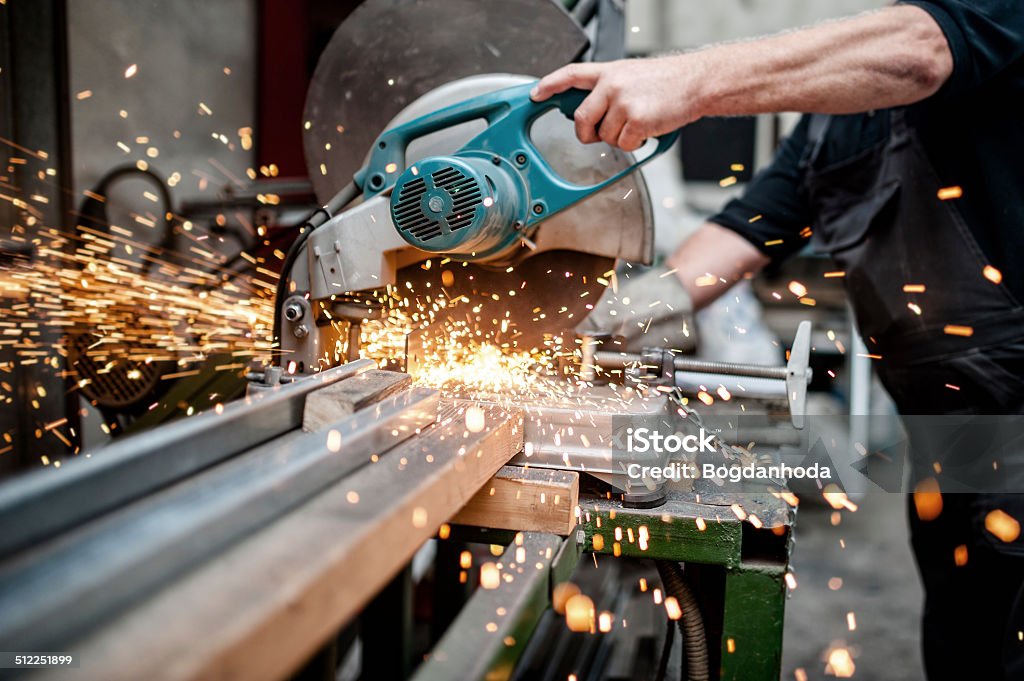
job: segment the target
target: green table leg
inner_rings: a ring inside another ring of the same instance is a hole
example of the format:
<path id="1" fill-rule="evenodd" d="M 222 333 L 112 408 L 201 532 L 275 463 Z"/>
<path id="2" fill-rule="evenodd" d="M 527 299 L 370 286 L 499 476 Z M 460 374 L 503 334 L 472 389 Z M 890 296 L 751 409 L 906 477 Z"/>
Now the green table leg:
<path id="1" fill-rule="evenodd" d="M 784 611 L 786 597 L 785 566 L 773 563 L 752 563 L 726 569 L 724 614 L 722 642 L 722 681 L 777 681 L 780 677 Z"/>

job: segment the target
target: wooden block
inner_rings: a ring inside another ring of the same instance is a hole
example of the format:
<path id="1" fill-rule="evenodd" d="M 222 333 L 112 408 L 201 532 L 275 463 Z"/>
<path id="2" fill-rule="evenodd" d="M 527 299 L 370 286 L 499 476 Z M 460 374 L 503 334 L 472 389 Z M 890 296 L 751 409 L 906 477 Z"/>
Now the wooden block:
<path id="1" fill-rule="evenodd" d="M 318 431 L 363 408 L 411 385 L 411 377 L 405 373 L 380 370 L 370 370 L 312 392 L 306 399 L 303 416 L 303 430 L 310 432 Z"/>
<path id="2" fill-rule="evenodd" d="M 504 466 L 452 519 L 453 523 L 500 529 L 568 535 L 576 523 L 575 511 L 579 495 L 579 474 L 575 472 L 530 468 L 519 466 Z"/>
<path id="3" fill-rule="evenodd" d="M 69 647 L 88 659 L 91 677 L 104 679 L 223 680 L 272 681 L 287 677 L 358 612 L 411 559 L 415 552 L 523 446 L 522 411 L 483 406 L 486 428 L 476 433 L 466 428 L 464 410 L 445 405 L 442 420 L 382 455 L 377 463 L 363 467 L 260 532 L 240 542 L 90 636 Z M 58 680 L 59 671 L 40 678 Z"/>

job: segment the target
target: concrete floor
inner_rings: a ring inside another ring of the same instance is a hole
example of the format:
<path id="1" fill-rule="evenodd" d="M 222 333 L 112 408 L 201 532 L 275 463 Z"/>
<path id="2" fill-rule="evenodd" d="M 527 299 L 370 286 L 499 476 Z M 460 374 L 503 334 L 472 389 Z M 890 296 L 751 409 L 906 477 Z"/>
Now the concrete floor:
<path id="1" fill-rule="evenodd" d="M 854 680 L 923 681 L 918 632 L 923 596 L 908 542 L 904 495 L 877 493 L 860 498 L 858 512 L 843 512 L 839 526 L 831 525 L 832 508 L 803 504 L 799 510 L 792 563 L 798 585 L 787 604 L 782 680 L 835 679 L 825 671 L 828 650 L 833 646 L 848 646 L 855 665 Z M 854 612 L 856 629 L 849 631 L 847 613 Z M 842 586 L 836 590 L 829 589 L 832 578 L 842 578 Z M 797 673 L 802 668 L 806 677 Z"/>

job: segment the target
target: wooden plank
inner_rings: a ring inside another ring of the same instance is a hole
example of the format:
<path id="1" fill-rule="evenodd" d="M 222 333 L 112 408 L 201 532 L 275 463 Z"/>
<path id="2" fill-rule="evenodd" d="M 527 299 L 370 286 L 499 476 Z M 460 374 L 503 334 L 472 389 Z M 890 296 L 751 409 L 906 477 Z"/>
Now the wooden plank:
<path id="1" fill-rule="evenodd" d="M 411 385 L 411 378 L 408 374 L 374 369 L 337 383 L 328 386 L 309 395 L 305 403 L 302 428 L 308 432 L 316 432 L 365 407 Z"/>
<path id="2" fill-rule="evenodd" d="M 483 406 L 485 429 L 470 433 L 463 410 L 443 408 L 441 420 L 417 437 L 383 454 L 377 463 L 362 468 L 258 534 L 242 541 L 98 632 L 70 647 L 89 661 L 90 674 L 99 679 L 219 679 L 274 680 L 286 677 L 360 610 L 409 561 L 417 549 L 522 447 L 522 412 Z"/>
<path id="3" fill-rule="evenodd" d="M 452 523 L 518 531 L 545 532 L 566 536 L 576 526 L 576 511 L 579 494 L 579 474 L 575 472 L 529 468 L 521 466 L 504 466 L 452 519 Z"/>
<path id="4" fill-rule="evenodd" d="M 556 535 L 539 533 L 522 533 L 503 553 L 498 563 L 502 577 L 495 589 L 479 588 L 413 677 L 413 681 L 446 681 L 454 679 L 461 681 L 505 681 L 509 679 L 541 616 L 550 604 L 551 566 L 566 540 Z"/>

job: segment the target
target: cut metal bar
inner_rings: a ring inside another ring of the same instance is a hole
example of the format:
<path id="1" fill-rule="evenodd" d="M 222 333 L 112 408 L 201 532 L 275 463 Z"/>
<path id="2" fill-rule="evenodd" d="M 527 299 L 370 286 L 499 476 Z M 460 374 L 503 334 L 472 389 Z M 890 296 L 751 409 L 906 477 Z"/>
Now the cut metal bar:
<path id="1" fill-rule="evenodd" d="M 727 389 L 734 398 L 740 399 L 744 398 L 766 400 L 771 399 L 785 401 L 787 397 L 787 387 L 784 380 L 769 379 L 757 377 L 744 377 L 726 374 L 700 373 L 685 371 L 676 371 L 674 375 L 674 385 L 685 393 L 693 395 L 703 390 L 713 393 L 721 386 Z"/>
<path id="2" fill-rule="evenodd" d="M 87 526 L 78 531 L 0 567 L 0 649 L 19 650 L 57 649 L 70 641 L 237 540 L 272 521 L 352 471 L 368 463 L 372 456 L 388 450 L 437 419 L 438 392 L 418 387 L 383 401 L 336 423 L 330 433 L 291 433 Z M 167 451 L 168 458 L 179 452 Z"/>
<path id="3" fill-rule="evenodd" d="M 413 681 L 445 681 L 451 679 L 486 681 L 510 678 L 515 666 L 538 622 L 550 603 L 551 567 L 565 540 L 555 535 L 539 533 L 522 533 L 503 553 L 500 560 L 502 577 L 497 588 L 478 590 L 413 677 Z"/>
<path id="4" fill-rule="evenodd" d="M 783 366 L 776 367 L 751 364 L 740 364 L 694 359 L 686 357 L 674 357 L 673 368 L 677 371 L 686 371 L 721 374 L 735 376 L 785 380 L 788 375 L 787 367 Z M 649 363 L 647 358 L 642 354 L 600 351 L 594 354 L 596 364 L 605 369 L 626 369 L 632 367 L 647 367 L 657 370 L 661 367 Z"/>
<path id="5" fill-rule="evenodd" d="M 427 540 L 522 446 L 522 418 L 519 411 L 484 406 L 486 427 L 478 433 L 468 432 L 463 412 L 442 410 L 442 420 L 258 532 L 228 549 L 108 625 L 66 648 L 84 655 L 95 678 L 274 680 L 287 677 L 369 602 Z M 61 679 L 60 671 L 39 678 Z"/>
<path id="6" fill-rule="evenodd" d="M 0 534 L 0 557 L 66 530 L 300 426 L 306 396 L 317 389 L 375 367 L 372 360 L 359 360 L 226 405 L 222 413 L 207 412 L 118 441 L 87 458 L 81 457 L 70 462 L 55 476 L 51 470 L 41 470 L 28 474 L 0 487 L 0 517 L 4 518 L 4 532 Z"/>

